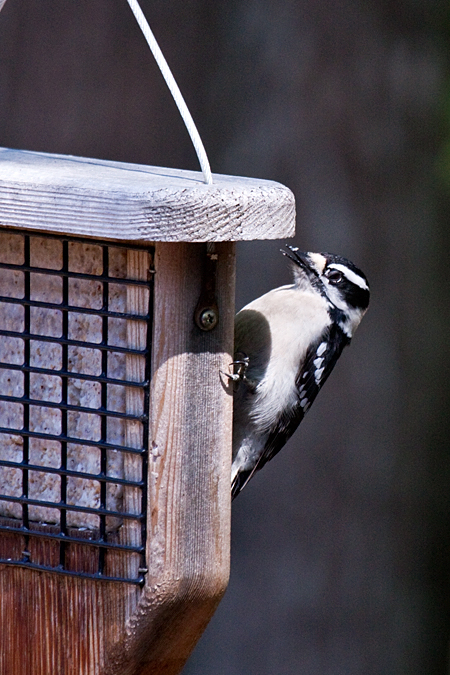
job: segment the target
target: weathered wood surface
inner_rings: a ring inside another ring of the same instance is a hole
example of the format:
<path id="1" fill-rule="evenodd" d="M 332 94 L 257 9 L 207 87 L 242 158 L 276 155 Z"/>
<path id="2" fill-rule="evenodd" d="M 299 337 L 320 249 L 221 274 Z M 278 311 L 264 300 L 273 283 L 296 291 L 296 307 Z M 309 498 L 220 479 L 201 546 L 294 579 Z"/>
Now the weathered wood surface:
<path id="1" fill-rule="evenodd" d="M 293 194 L 284 185 L 271 181 L 214 174 L 214 184 L 206 185 L 200 172 L 171 169 L 84 158 L 0 148 L 0 225 L 87 236 L 135 241 L 188 241 L 192 242 L 273 239 L 294 236 L 295 207 Z"/>
<path id="2" fill-rule="evenodd" d="M 149 571 L 141 599 L 128 628 L 125 641 L 114 654 L 107 672 L 113 675 L 140 675 L 175 674 L 179 672 L 214 611 L 227 585 L 229 570 L 230 483 L 232 401 L 231 393 L 220 374 L 220 370 L 227 370 L 232 352 L 234 307 L 234 252 L 232 244 L 223 243 L 216 246 L 218 257 L 217 284 L 220 319 L 217 328 L 210 332 L 203 332 L 194 325 L 192 317 L 200 292 L 202 266 L 206 247 L 192 244 L 157 244 L 155 259 L 155 315 L 152 363 L 151 419 L 152 439 L 149 473 L 149 517 L 147 555 Z"/>
<path id="3" fill-rule="evenodd" d="M 128 584 L 67 577 L 0 565 L 0 675 L 49 675 L 174 675 L 179 672 L 215 609 L 226 587 L 229 573 L 230 480 L 232 399 L 219 371 L 227 369 L 232 355 L 234 303 L 234 244 L 218 243 L 217 295 L 220 317 L 218 326 L 210 332 L 201 332 L 194 323 L 193 315 L 201 290 L 203 261 L 207 245 L 162 243 L 156 245 L 155 268 L 155 326 L 153 338 L 147 560 L 149 570 L 143 590 Z M 0 538 L 0 555 L 24 548 L 24 537 L 4 534 Z M 44 560 L 54 555 L 53 542 L 39 542 Z M 129 259 L 129 271 L 139 276 L 143 273 L 139 260 Z M 131 324 L 131 338 L 141 340 Z M 138 308 L 140 298 L 131 299 Z M 129 494 L 131 509 L 134 497 Z M 138 467 L 130 466 L 133 473 Z"/>

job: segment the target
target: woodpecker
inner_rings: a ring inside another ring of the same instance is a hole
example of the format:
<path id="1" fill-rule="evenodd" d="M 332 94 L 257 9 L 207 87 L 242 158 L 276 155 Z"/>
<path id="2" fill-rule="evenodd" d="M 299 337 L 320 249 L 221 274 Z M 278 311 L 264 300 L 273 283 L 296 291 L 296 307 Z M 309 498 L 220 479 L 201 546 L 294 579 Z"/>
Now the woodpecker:
<path id="1" fill-rule="evenodd" d="M 298 427 L 335 365 L 345 346 L 349 344 L 369 304 L 370 292 L 368 281 L 363 272 L 347 259 L 333 254 L 303 252 L 289 245 L 283 252 L 293 263 L 294 283 L 272 290 L 248 304 L 237 313 L 235 321 L 235 353 L 231 378 L 234 389 L 233 452 L 231 484 L 233 499 L 238 495 L 255 473 L 278 453 Z"/>

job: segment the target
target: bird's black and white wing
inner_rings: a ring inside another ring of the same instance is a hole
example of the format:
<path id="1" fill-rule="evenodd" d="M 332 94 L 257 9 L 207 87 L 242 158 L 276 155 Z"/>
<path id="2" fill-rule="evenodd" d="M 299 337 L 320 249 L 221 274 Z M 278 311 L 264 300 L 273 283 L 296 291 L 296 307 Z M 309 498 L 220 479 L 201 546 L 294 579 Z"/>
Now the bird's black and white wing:
<path id="1" fill-rule="evenodd" d="M 310 346 L 296 378 L 296 393 L 295 400 L 291 406 L 283 409 L 273 425 L 262 433 L 260 440 L 261 448 L 252 466 L 248 466 L 248 462 L 239 470 L 235 471 L 232 482 L 232 498 L 236 497 L 252 477 L 255 472 L 259 470 L 279 452 L 298 427 L 335 365 L 344 347 L 351 341 L 336 324 L 331 324 L 316 343 Z M 247 393 L 248 397 L 252 395 L 251 391 Z"/>

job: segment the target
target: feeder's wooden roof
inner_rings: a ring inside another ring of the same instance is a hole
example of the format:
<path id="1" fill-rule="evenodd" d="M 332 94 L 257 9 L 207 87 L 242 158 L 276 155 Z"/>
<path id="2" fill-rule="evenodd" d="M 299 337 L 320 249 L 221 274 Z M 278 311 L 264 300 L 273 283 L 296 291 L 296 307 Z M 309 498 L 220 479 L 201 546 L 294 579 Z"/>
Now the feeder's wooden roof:
<path id="1" fill-rule="evenodd" d="M 231 241 L 262 239 L 276 239 L 293 236 L 295 225 L 295 206 L 293 193 L 286 187 L 273 181 L 214 174 L 214 184 L 206 185 L 200 172 L 165 168 L 77 157 L 0 148 L 0 225 L 13 227 L 100 238 L 136 241 L 172 241 L 176 242 Z"/>

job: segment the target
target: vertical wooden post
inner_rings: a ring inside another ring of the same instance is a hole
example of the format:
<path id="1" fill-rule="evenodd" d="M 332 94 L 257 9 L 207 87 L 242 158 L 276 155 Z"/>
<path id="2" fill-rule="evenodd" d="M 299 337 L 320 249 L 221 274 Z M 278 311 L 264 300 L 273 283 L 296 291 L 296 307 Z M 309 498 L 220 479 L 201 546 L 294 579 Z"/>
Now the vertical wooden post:
<path id="1" fill-rule="evenodd" d="M 148 254 L 144 251 L 129 249 L 127 253 L 127 278 L 146 281 L 148 273 Z M 132 314 L 145 314 L 148 303 L 148 289 L 137 286 L 127 286 L 127 311 Z M 144 349 L 147 341 L 147 333 L 145 324 L 141 321 L 127 320 L 127 344 L 129 348 L 138 349 Z M 126 354 L 126 379 L 133 382 L 143 382 L 145 377 L 145 363 L 143 357 L 133 354 Z M 143 480 L 143 462 L 141 456 L 126 453 L 124 457 L 124 477 L 136 481 Z M 139 488 L 127 487 L 124 490 L 124 508 L 126 512 L 139 514 L 142 510 L 142 496 Z M 142 535 L 140 523 L 136 521 L 123 522 L 122 532 L 124 544 L 141 545 Z M 126 391 L 126 413 L 141 414 L 144 408 L 141 391 L 129 387 Z M 142 431 L 142 426 L 139 422 L 128 421 L 126 426 L 127 446 L 131 448 L 139 448 L 143 446 Z M 134 554 L 126 559 L 132 568 L 126 571 L 132 577 L 137 577 L 140 559 L 139 554 Z"/>
<path id="2" fill-rule="evenodd" d="M 112 675 L 174 675 L 180 671 L 220 600 L 227 585 L 229 570 L 231 408 L 232 398 L 219 372 L 227 369 L 232 355 L 234 303 L 234 243 L 218 243 L 217 281 L 220 322 L 213 331 L 203 332 L 194 324 L 193 314 L 201 292 L 203 257 L 207 252 L 204 244 L 174 243 L 157 243 L 155 257 L 155 286 L 151 405 L 151 440 L 149 464 L 149 532 L 147 555 L 149 571 L 146 585 L 129 627 L 127 638 L 116 652 L 107 670 Z"/>

